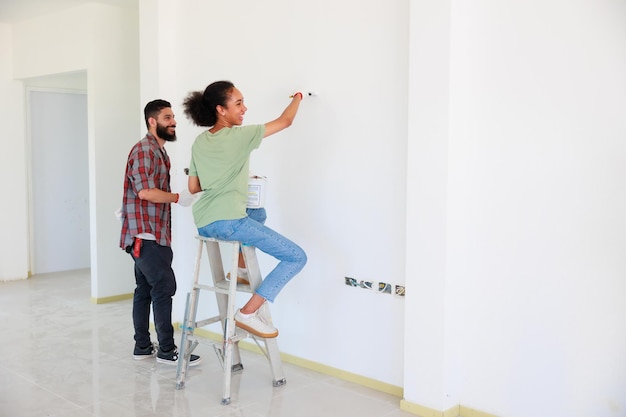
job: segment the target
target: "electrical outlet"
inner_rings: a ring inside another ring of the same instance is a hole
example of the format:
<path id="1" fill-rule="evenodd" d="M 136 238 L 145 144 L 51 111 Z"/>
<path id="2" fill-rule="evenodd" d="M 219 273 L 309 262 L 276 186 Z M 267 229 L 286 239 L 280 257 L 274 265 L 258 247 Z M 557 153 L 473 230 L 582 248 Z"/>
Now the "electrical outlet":
<path id="1" fill-rule="evenodd" d="M 355 287 L 359 286 L 356 279 L 355 278 L 347 277 L 346 275 L 345 280 L 345 285 L 352 286 L 350 287 Z"/>
<path id="2" fill-rule="evenodd" d="M 367 289 L 383 294 L 393 294 L 397 296 L 405 296 L 405 287 L 402 285 L 395 285 L 391 283 L 372 281 L 358 280 L 351 277 L 345 276 L 344 281 L 345 285 L 352 287 Z"/>
<path id="3" fill-rule="evenodd" d="M 378 291 L 381 293 L 391 294 L 392 286 L 391 284 L 383 282 L 379 282 L 378 285 Z"/>

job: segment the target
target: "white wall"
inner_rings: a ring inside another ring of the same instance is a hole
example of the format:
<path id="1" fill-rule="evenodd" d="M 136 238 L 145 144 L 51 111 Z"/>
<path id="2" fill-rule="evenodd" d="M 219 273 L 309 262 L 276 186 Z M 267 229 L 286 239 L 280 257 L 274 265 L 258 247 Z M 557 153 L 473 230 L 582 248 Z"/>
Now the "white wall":
<path id="1" fill-rule="evenodd" d="M 18 79 L 42 76 L 52 74 L 71 72 L 86 69 L 89 59 L 91 35 L 90 29 L 91 15 L 94 6 L 87 5 L 60 12 L 19 22 L 13 25 L 14 39 L 14 61 L 13 76 Z"/>
<path id="2" fill-rule="evenodd" d="M 115 7 L 98 4 L 88 4 L 61 12 L 13 24 L 15 59 L 12 77 L 22 79 L 60 73 L 87 71 L 88 107 L 90 218 L 92 298 L 97 299 L 133 292 L 134 284 L 131 259 L 118 247 L 120 227 L 113 214 L 121 203 L 124 166 L 129 149 L 141 136 L 136 119 L 143 117 L 138 101 L 139 94 L 138 79 L 138 18 L 136 9 Z M 60 192 L 64 191 L 60 183 Z"/>
<path id="3" fill-rule="evenodd" d="M 3 150 L 0 154 L 0 178 L 3 178 L 2 214 L 0 221 L 0 281 L 26 278 L 28 274 L 28 223 L 26 175 L 25 165 L 26 157 L 24 102 L 24 93 L 20 82 L 12 80 L 13 51 L 13 32 L 11 26 L 6 24 L 0 24 L 0 95 L 2 99 L 0 103 L 0 125 L 4 127 L 4 132 L 0 137 L 1 145 Z"/>
<path id="4" fill-rule="evenodd" d="M 249 108 L 246 123 L 264 122 L 281 112 L 292 89 L 316 88 L 321 96 L 304 102 L 295 125 L 269 140 L 253 155 L 253 169 L 270 177 L 269 224 L 301 244 L 308 251 L 310 262 L 272 306 L 284 352 L 403 387 L 406 402 L 440 410 L 461 404 L 501 416 L 626 416 L 626 391 L 624 273 L 624 164 L 626 44 L 624 3 L 607 0 L 476 2 L 410 0 L 410 14 L 406 2 L 323 2 L 300 4 L 278 0 L 261 5 L 246 0 L 235 15 L 227 4 L 207 4 L 201 1 L 141 0 L 141 100 L 125 112 L 97 100 L 91 117 L 124 114 L 124 134 L 111 131 L 110 116 L 99 122 L 112 149 L 96 148 L 92 157 L 112 165 L 93 179 L 100 190 L 106 185 L 116 190 L 100 192 L 97 231 L 115 227 L 105 219 L 116 206 L 126 153 L 144 129 L 140 110 L 147 100 L 158 96 L 172 101 L 179 123 L 179 142 L 167 146 L 173 161 L 173 187 L 182 188 L 192 140 L 200 130 L 184 120 L 180 101 L 188 91 L 201 89 L 214 79 L 231 78 L 244 93 Z M 174 320 L 181 320 L 195 252 L 190 211 L 176 209 L 174 252 L 179 285 Z M 403 283 L 406 275 L 406 300 L 345 287 L 343 276 Z M 132 264 L 112 249 L 97 256 L 131 278 Z M 90 90 L 117 85 L 104 75 L 89 82 Z M 37 75 L 40 62 L 16 65 L 28 76 Z M 111 68 L 103 72 L 123 79 L 122 87 L 131 90 L 131 81 Z M 0 26 L 3 55 L 11 34 Z M 117 245 L 114 232 L 103 234 L 104 245 Z M 13 84 L 4 78 L 0 87 L 14 94 Z M 58 71 L 71 69 L 61 61 L 49 65 Z M 106 18 L 96 33 L 104 40 Z M 19 138 L 20 126 L 8 127 Z M 272 263 L 262 258 L 264 271 Z M 0 163 L 6 178 L 11 171 Z"/>
<path id="5" fill-rule="evenodd" d="M 90 125 L 94 139 L 90 147 L 90 164 L 97 168 L 90 171 L 90 206 L 95 208 L 92 212 L 92 239 L 91 243 L 92 257 L 92 297 L 99 298 L 131 293 L 135 286 L 132 258 L 119 247 L 120 224 L 112 213 L 122 205 L 125 166 L 129 150 L 142 137 L 142 131 L 138 129 L 137 120 L 143 118 L 143 108 L 139 103 L 139 37 L 137 9 L 94 5 L 92 30 L 93 42 L 90 49 L 90 66 L 88 70 L 89 111 Z"/>
<path id="6" fill-rule="evenodd" d="M 441 231 L 445 229 L 444 267 L 438 263 L 426 280 L 443 279 L 444 293 L 437 286 L 435 296 L 445 302 L 444 324 L 438 311 L 423 328 L 406 327 L 407 346 L 417 349 L 417 356 L 428 351 L 421 344 L 430 326 L 444 325 L 443 391 L 424 397 L 421 363 L 416 361 L 405 366 L 405 398 L 414 403 L 445 408 L 458 403 L 501 416 L 626 416 L 626 327 L 626 289 L 624 257 L 626 250 L 625 188 L 626 82 L 626 2 L 581 0 L 575 1 L 452 2 L 448 16 L 436 21 L 442 32 L 433 41 L 449 54 L 450 67 L 440 58 L 431 65 L 445 72 L 450 68 L 449 107 L 435 114 L 445 120 L 431 132 L 417 128 L 414 133 L 426 134 L 446 172 L 434 166 L 429 173 L 440 183 L 447 179 L 445 196 L 436 193 L 434 202 L 420 198 L 429 194 L 416 192 L 408 198 L 415 204 L 445 210 L 445 227 L 407 230 L 416 240 L 441 242 Z M 436 56 L 418 35 L 428 24 L 419 13 L 438 12 L 431 2 L 415 1 L 411 22 L 423 25 L 413 33 L 414 56 Z M 412 89 L 416 110 L 425 107 L 426 100 L 438 96 L 432 93 L 422 98 Z M 446 47 L 445 30 L 449 24 L 450 43 Z M 408 306 L 414 292 L 408 282 Z M 412 73 L 412 80 L 419 84 L 418 75 Z M 448 137 L 443 125 L 448 119 Z M 424 140 L 415 134 L 409 140 Z"/>
<path id="7" fill-rule="evenodd" d="M 445 335 L 446 275 L 448 167 L 448 144 L 450 117 L 449 101 L 450 89 L 450 1 L 418 1 L 412 0 L 410 12 L 409 111 L 408 123 L 407 166 L 406 266 L 406 290 L 404 361 L 404 398 L 411 403 L 437 410 L 444 410 L 456 404 L 457 399 L 446 397 L 445 392 L 444 368 L 446 339 Z"/>
<path id="8" fill-rule="evenodd" d="M 228 79 L 234 82 L 244 94 L 248 108 L 245 123 L 264 123 L 278 116 L 289 102 L 288 96 L 296 89 L 317 89 L 321 96 L 305 100 L 293 127 L 267 140 L 252 156 L 252 170 L 269 177 L 268 224 L 301 245 L 310 257 L 307 267 L 283 291 L 272 308 L 275 321 L 281 332 L 281 351 L 401 387 L 402 381 L 404 299 L 345 286 L 344 277 L 404 284 L 404 225 L 405 213 L 408 4 L 407 0 L 387 2 L 327 1 L 296 5 L 288 1 L 258 2 L 245 0 L 234 14 L 231 4 L 199 1 L 171 2 L 140 2 L 141 15 L 154 16 L 154 7 L 162 8 L 151 22 L 152 38 L 142 39 L 142 48 L 155 49 L 145 42 L 176 39 L 174 48 L 167 42 L 147 63 L 163 62 L 157 77 L 148 64 L 141 71 L 154 81 L 150 95 L 142 93 L 142 101 L 161 96 L 172 101 L 178 121 L 178 143 L 168 144 L 168 152 L 173 156 L 174 188 L 187 184 L 179 171 L 188 165 L 190 146 L 200 130 L 186 121 L 180 104 L 190 90 L 202 90 L 213 80 Z M 175 301 L 175 320 L 183 320 L 185 294 L 190 284 L 195 251 L 194 229 L 190 210 L 176 210 L 174 252 L 179 288 Z M 263 258 L 262 270 L 268 272 L 273 263 Z"/>

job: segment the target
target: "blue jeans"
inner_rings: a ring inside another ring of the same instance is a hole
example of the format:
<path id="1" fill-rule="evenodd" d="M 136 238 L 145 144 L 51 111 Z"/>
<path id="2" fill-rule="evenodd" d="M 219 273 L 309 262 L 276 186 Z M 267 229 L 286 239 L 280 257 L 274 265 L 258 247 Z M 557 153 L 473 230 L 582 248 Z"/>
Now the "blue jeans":
<path id="1" fill-rule="evenodd" d="M 172 298 L 176 291 L 176 282 L 174 273 L 171 267 L 173 253 L 170 247 L 158 245 L 155 241 L 143 240 L 140 252 L 140 256 L 136 258 L 131 254 L 135 262 L 135 274 L 136 286 L 133 299 L 133 320 L 135 333 L 134 337 L 137 346 L 142 347 L 149 346 L 151 342 L 149 330 L 149 323 L 150 307 L 152 303 L 155 327 L 160 348 L 164 351 L 168 351 L 174 348 L 174 331 L 171 318 L 172 308 Z"/>
<path id="2" fill-rule="evenodd" d="M 306 254 L 298 245 L 271 229 L 263 225 L 266 216 L 264 209 L 247 209 L 248 216 L 240 219 L 216 221 L 198 229 L 198 233 L 202 236 L 229 241 L 239 241 L 245 245 L 253 246 L 279 260 L 278 264 L 265 278 L 255 292 L 268 301 L 273 302 L 280 291 L 296 274 L 302 270 L 307 260 Z"/>

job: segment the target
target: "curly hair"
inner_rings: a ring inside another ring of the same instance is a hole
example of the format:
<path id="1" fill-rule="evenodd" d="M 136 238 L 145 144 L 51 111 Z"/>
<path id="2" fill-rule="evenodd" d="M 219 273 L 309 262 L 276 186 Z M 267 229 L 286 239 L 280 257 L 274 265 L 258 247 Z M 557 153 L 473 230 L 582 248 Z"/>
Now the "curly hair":
<path id="1" fill-rule="evenodd" d="M 216 81 L 207 86 L 204 92 L 198 91 L 190 92 L 183 102 L 184 112 L 187 117 L 194 122 L 197 126 L 210 127 L 214 126 L 217 121 L 217 112 L 216 107 L 219 105 L 225 106 L 226 101 L 230 96 L 231 91 L 234 87 L 233 83 L 229 81 Z"/>

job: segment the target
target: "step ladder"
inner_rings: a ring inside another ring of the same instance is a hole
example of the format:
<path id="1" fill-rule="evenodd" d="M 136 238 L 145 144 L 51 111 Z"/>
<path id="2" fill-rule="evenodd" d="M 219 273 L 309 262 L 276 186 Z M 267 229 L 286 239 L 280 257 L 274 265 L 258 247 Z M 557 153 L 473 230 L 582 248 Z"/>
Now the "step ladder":
<path id="1" fill-rule="evenodd" d="M 282 368 L 282 364 L 276 338 L 261 338 L 235 326 L 236 298 L 237 291 L 251 293 L 261 284 L 262 279 L 254 247 L 242 244 L 237 241 L 225 241 L 197 236 L 199 242 L 196 256 L 192 289 L 187 295 L 187 299 L 177 366 L 176 389 L 184 388 L 191 353 L 199 343 L 194 336 L 194 330 L 218 322 L 222 324 L 223 340 L 221 346 L 215 344 L 214 348 L 223 369 L 223 385 L 221 405 L 230 405 L 232 372 L 243 371 L 239 349 L 239 341 L 249 337 L 253 339 L 268 360 L 273 376 L 272 386 L 277 387 L 286 383 Z M 219 315 L 201 320 L 196 320 L 199 296 L 202 290 L 215 292 Z M 212 279 L 212 285 L 200 283 L 200 270 L 203 248 L 206 248 Z M 249 285 L 237 283 L 238 259 L 240 249 L 243 254 L 247 268 Z M 229 269 L 231 279 L 227 279 L 224 269 L 221 247 L 229 247 L 232 252 L 232 262 Z M 271 316 L 266 301 L 258 312 L 271 324 Z"/>

